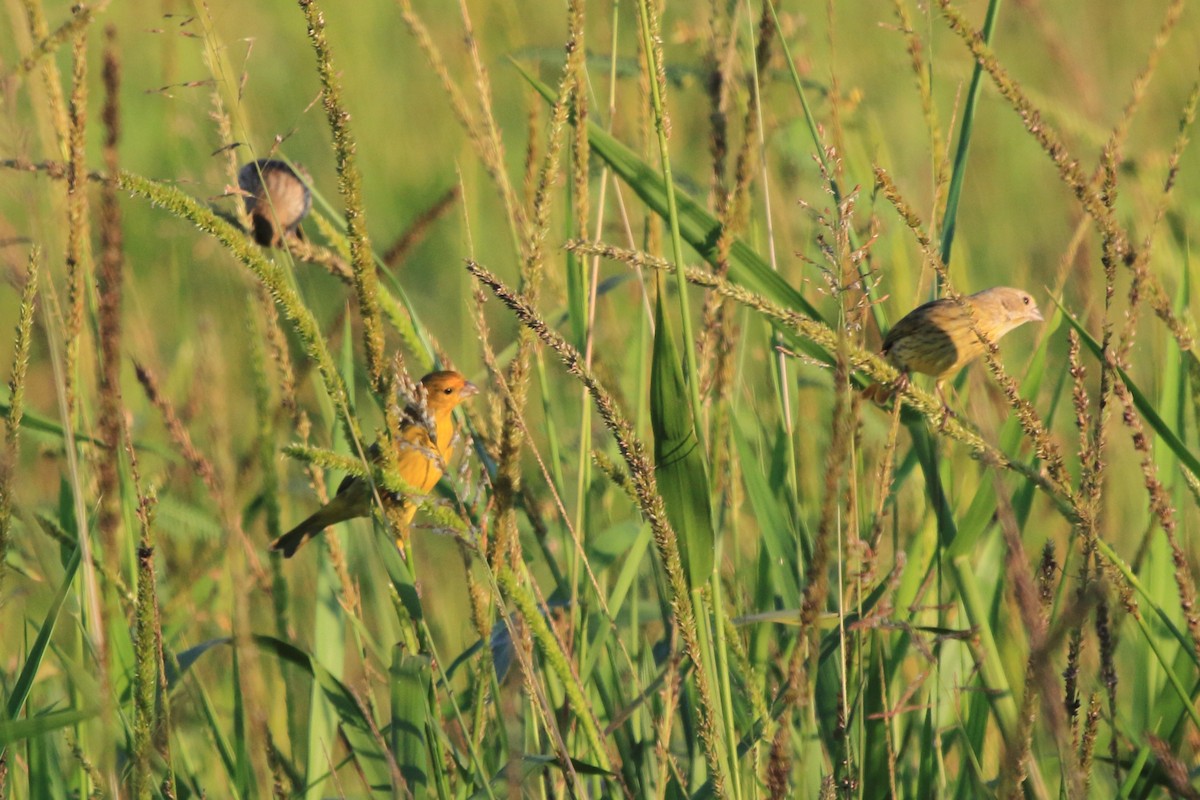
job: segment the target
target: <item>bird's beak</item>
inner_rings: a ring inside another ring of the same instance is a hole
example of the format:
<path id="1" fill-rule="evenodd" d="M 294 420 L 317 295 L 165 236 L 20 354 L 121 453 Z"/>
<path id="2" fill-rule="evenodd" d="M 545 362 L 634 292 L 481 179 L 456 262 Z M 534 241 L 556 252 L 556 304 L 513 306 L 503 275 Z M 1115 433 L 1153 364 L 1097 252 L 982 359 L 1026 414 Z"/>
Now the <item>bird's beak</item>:
<path id="1" fill-rule="evenodd" d="M 1038 322 L 1043 322 L 1044 320 L 1043 316 L 1039 309 L 1035 308 L 1031 309 L 1030 316 L 1031 319 Z"/>
<path id="2" fill-rule="evenodd" d="M 460 398 L 465 399 L 469 398 L 479 393 L 479 388 L 474 384 L 468 381 L 466 381 L 460 390 Z"/>

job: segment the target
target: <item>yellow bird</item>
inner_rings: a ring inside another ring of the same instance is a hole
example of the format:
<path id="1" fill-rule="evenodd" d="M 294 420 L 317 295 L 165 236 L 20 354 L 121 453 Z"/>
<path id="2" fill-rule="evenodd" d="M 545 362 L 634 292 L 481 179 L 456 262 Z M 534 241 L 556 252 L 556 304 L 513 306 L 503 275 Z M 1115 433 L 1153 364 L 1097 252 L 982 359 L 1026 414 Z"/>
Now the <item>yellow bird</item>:
<path id="1" fill-rule="evenodd" d="M 943 298 L 925 304 L 912 311 L 895 324 L 883 339 L 882 354 L 902 373 L 897 389 L 905 387 L 912 371 L 934 376 L 936 389 L 945 403 L 942 386 L 944 380 L 984 352 L 985 346 L 972 329 L 970 314 L 952 298 Z M 975 323 L 991 342 L 995 342 L 1012 330 L 1029 321 L 1043 321 L 1043 317 L 1031 295 L 1023 290 L 1006 287 L 994 287 L 966 297 L 965 301 L 974 311 Z M 864 389 L 864 396 L 879 403 L 885 402 L 895 391 L 876 384 Z"/>
<path id="2" fill-rule="evenodd" d="M 454 430 L 452 413 L 455 407 L 478 392 L 476 386 L 455 371 L 438 371 L 427 375 L 420 380 L 424 396 L 424 409 L 435 428 L 436 442 L 431 441 L 428 428 L 422 421 L 422 409 L 414 403 L 407 408 L 399 439 L 395 442 L 397 470 L 399 477 L 421 495 L 428 494 L 436 485 L 452 455 Z M 371 516 L 373 491 L 369 480 L 355 476 L 347 476 L 341 483 L 334 498 L 313 514 L 271 544 L 271 548 L 290 558 L 300 546 L 332 524 L 353 518 Z M 400 498 L 404 506 L 404 524 L 409 524 L 416 511 L 418 502 L 409 498 Z M 372 459 L 378 457 L 378 444 L 371 446 Z"/>

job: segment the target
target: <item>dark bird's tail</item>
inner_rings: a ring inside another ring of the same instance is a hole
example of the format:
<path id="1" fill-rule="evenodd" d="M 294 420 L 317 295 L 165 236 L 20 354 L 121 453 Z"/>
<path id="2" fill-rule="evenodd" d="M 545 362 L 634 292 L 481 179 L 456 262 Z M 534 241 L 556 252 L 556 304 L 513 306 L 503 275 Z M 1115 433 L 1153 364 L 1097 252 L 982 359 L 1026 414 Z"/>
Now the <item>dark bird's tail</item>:
<path id="1" fill-rule="evenodd" d="M 874 383 L 862 389 L 862 397 L 866 400 L 870 401 L 882 406 L 888 402 L 895 393 L 894 388 L 878 383 Z"/>
<path id="2" fill-rule="evenodd" d="M 336 495 L 331 501 L 272 543 L 269 549 L 280 552 L 288 559 L 305 543 L 331 525 L 349 519 L 370 514 L 369 497 L 365 498 L 367 502 L 351 486 Z"/>

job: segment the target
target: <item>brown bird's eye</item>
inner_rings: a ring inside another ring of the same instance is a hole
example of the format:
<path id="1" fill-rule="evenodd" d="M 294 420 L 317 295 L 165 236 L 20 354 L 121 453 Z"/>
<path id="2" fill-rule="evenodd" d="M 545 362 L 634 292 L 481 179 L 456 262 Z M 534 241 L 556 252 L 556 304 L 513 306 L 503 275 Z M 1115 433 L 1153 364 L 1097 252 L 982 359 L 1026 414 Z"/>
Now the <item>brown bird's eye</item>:
<path id="1" fill-rule="evenodd" d="M 451 387 L 448 387 L 443 390 L 444 394 L 448 395 L 452 394 L 452 390 L 453 391 Z"/>
<path id="2" fill-rule="evenodd" d="M 1025 305 L 1029 305 L 1030 301 L 1030 297 L 1029 296 L 1025 296 L 1021 299 Z"/>

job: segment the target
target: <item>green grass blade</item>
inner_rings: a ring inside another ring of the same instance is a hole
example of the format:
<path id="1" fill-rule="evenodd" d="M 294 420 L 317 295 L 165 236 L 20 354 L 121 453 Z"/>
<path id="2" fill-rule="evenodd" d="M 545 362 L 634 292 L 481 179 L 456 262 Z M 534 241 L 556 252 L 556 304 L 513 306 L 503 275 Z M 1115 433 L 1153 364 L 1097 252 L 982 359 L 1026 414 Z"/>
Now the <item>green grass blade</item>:
<path id="1" fill-rule="evenodd" d="M 943 219 L 940 252 L 942 263 L 949 265 L 953 240 L 956 232 L 957 211 L 961 193 L 972 134 L 976 108 L 983 78 L 983 66 L 976 62 L 973 72 L 964 107 L 957 150 L 955 156 L 947 198 L 945 214 Z M 982 35 L 985 42 L 990 44 L 1000 4 L 999 0 L 989 0 Z"/>
<path id="2" fill-rule="evenodd" d="M 429 658 L 420 656 L 405 655 L 401 647 L 394 649 L 394 658 L 390 671 L 391 707 L 391 723 L 390 728 L 392 752 L 409 791 L 416 797 L 426 796 L 428 789 L 429 763 L 426 736 L 427 715 L 426 700 L 431 682 Z"/>
<path id="3" fill-rule="evenodd" d="M 731 428 L 741 467 L 740 471 L 754 515 L 759 520 L 763 546 L 768 554 L 772 579 L 770 583 L 786 608 L 800 608 L 800 601 L 797 555 L 799 551 L 799 535 L 792 525 L 790 515 L 772 491 L 766 476 L 759 468 L 760 460 L 754 454 L 743 429 L 735 420 Z"/>
<path id="4" fill-rule="evenodd" d="M 43 735 L 95 717 L 99 712 L 94 709 L 69 709 L 61 711 L 44 713 L 33 717 L 0 721 L 0 747 L 5 747 L 15 742 Z"/>
<path id="5" fill-rule="evenodd" d="M 650 412 L 654 438 L 655 473 L 668 515 L 679 540 L 680 556 L 691 588 L 698 588 L 707 582 L 713 569 L 715 538 L 706 465 L 697 437 L 669 318 L 663 306 L 663 293 L 660 289 L 656 305 L 656 324 L 650 386 Z"/>
<path id="6" fill-rule="evenodd" d="M 242 694 L 240 659 L 238 650 L 235 646 L 232 650 L 232 663 L 231 686 L 233 694 L 233 729 L 234 733 L 232 741 L 235 749 L 235 771 L 234 778 L 238 795 L 244 798 L 254 797 L 254 782 L 246 728 L 245 705 Z"/>
<path id="7" fill-rule="evenodd" d="M 256 635 L 251 638 L 257 646 L 285 662 L 296 665 L 312 677 L 315 689 L 319 690 L 334 712 L 341 731 L 350 747 L 352 757 L 361 769 L 372 789 L 388 791 L 391 781 L 387 754 L 382 751 L 374 732 L 377 728 L 353 692 L 335 675 L 321 665 L 315 655 L 306 652 L 283 640 L 268 635 Z M 309 771 L 310 776 L 318 773 L 318 764 L 310 764 Z M 319 764 L 329 766 L 329 760 L 322 754 Z M 332 756 L 336 744 L 330 741 L 328 754 Z"/>
<path id="8" fill-rule="evenodd" d="M 37 635 L 10 693 L 5 708 L 6 720 L 15 720 L 20 713 L 28 696 L 45 655 L 59 615 L 80 564 L 81 552 L 77 545 L 66 564 L 63 577 L 46 613 Z M 1 756 L 4 749 L 0 749 Z"/>

